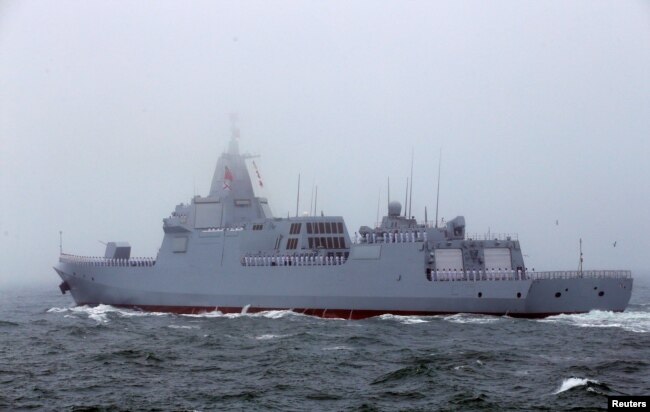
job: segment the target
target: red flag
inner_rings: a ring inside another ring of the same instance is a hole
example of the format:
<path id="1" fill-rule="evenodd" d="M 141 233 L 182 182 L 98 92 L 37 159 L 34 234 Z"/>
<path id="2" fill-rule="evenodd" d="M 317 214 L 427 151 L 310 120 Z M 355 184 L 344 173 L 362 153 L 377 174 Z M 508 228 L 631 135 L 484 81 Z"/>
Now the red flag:
<path id="1" fill-rule="evenodd" d="M 233 176 L 229 168 L 226 165 L 225 170 L 224 180 L 230 180 L 230 181 L 234 180 Z"/>
<path id="2" fill-rule="evenodd" d="M 227 190 L 231 190 L 231 185 L 234 178 L 229 168 L 226 165 L 225 169 L 224 180 L 223 189 Z"/>

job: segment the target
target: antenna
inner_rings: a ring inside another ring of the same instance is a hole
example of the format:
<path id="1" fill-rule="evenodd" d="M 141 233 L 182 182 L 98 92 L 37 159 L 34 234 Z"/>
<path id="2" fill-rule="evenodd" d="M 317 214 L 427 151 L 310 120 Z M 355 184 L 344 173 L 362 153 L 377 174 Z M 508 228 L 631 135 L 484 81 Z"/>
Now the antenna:
<path id="1" fill-rule="evenodd" d="M 387 215 L 389 215 L 390 195 L 390 177 L 388 177 L 387 180 Z"/>
<path id="2" fill-rule="evenodd" d="M 425 206 L 424 214 L 425 220 L 425 228 L 428 227 L 428 222 L 427 211 L 427 207 Z"/>
<path id="3" fill-rule="evenodd" d="M 62 254 L 62 231 L 60 230 L 59 232 L 60 242 L 59 246 L 60 248 L 60 254 Z"/>
<path id="4" fill-rule="evenodd" d="M 582 240 L 580 237 L 579 242 L 579 254 L 580 252 L 579 261 L 579 266 L 578 271 L 580 276 L 582 276 L 583 268 L 583 259 L 582 244 Z"/>
<path id="5" fill-rule="evenodd" d="M 313 209 L 314 193 L 314 184 L 312 184 L 312 188 L 310 200 L 310 206 L 309 215 L 311 215 Z"/>
<path id="6" fill-rule="evenodd" d="M 440 148 L 439 160 L 438 175 L 437 187 L 436 206 L 435 224 L 435 228 L 438 228 L 438 220 L 439 202 L 440 184 L 441 166 L 442 152 Z"/>
<path id="7" fill-rule="evenodd" d="M 299 209 L 300 188 L 300 173 L 298 176 L 297 199 L 296 210 L 296 217 L 298 217 Z"/>
<path id="8" fill-rule="evenodd" d="M 318 191 L 318 187 L 316 184 L 315 188 L 315 192 L 314 209 L 314 216 L 316 216 L 317 212 L 317 203 Z"/>
<path id="9" fill-rule="evenodd" d="M 238 120 L 238 114 L 234 112 L 230 113 L 231 131 L 231 139 L 235 139 L 239 138 L 239 131 L 236 124 Z"/>
<path id="10" fill-rule="evenodd" d="M 409 201 L 408 218 L 412 217 L 411 213 L 412 203 L 412 196 L 413 178 L 413 174 L 414 154 L 414 150 L 412 147 L 411 171 L 410 176 L 411 186 L 410 184 Z"/>
<path id="11" fill-rule="evenodd" d="M 229 146 L 229 154 L 239 154 L 238 142 L 240 134 L 238 128 L 236 124 L 238 120 L 238 116 L 237 113 L 230 113 L 231 129 L 231 140 Z"/>
<path id="12" fill-rule="evenodd" d="M 407 176 L 406 183 L 405 201 L 404 208 L 404 216 L 406 217 L 408 201 L 409 182 L 409 178 Z"/>

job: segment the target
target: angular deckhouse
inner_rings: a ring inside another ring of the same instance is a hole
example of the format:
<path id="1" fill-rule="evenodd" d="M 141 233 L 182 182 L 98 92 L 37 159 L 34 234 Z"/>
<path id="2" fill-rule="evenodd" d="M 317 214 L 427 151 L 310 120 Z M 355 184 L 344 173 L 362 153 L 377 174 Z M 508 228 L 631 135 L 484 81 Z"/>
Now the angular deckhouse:
<path id="1" fill-rule="evenodd" d="M 390 202 L 388 213 L 378 227 L 362 227 L 351 235 L 342 216 L 273 217 L 265 192 L 265 183 L 254 156 L 240 154 L 235 133 L 227 150 L 218 160 L 208 196 L 194 196 L 189 205 L 181 204 L 163 222 L 164 238 L 156 258 L 135 258 L 130 256 L 130 246 L 125 242 L 109 242 L 103 258 L 62 254 L 55 269 L 63 281 L 59 287 L 64 294 L 69 291 L 78 305 L 106 304 L 144 310 L 186 313 L 213 311 L 231 312 L 285 309 L 322 317 L 361 318 L 383 314 L 430 314 L 475 313 L 529 317 L 539 317 L 562 313 L 580 313 L 595 309 L 623 311 L 629 302 L 633 282 L 630 271 L 593 271 L 533 272 L 526 269 L 518 238 L 511 236 L 470 237 L 465 234 L 465 218 L 457 217 L 443 225 L 422 224 L 401 214 L 401 204 Z"/>

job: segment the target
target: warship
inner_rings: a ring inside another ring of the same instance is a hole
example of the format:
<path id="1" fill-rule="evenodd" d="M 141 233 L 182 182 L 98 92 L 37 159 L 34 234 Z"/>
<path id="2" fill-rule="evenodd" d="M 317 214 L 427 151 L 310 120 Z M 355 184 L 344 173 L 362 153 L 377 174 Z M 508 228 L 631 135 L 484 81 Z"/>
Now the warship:
<path id="1" fill-rule="evenodd" d="M 59 287 L 62 293 L 70 292 L 77 305 L 109 305 L 148 311 L 194 314 L 215 311 L 223 313 L 251 313 L 270 310 L 287 310 L 327 318 L 360 319 L 384 314 L 405 315 L 432 315 L 464 313 L 534 317 L 588 312 L 592 310 L 624 311 L 630 299 L 633 283 L 631 272 L 627 270 L 589 270 L 536 272 L 526 268 L 519 240 L 515 235 L 474 236 L 466 234 L 465 219 L 461 215 L 444 223 L 417 222 L 398 201 L 389 202 L 387 215 L 373 227 L 363 226 L 351 235 L 342 217 L 311 214 L 282 218 L 272 215 L 256 156 L 240 153 L 238 132 L 235 127 L 227 149 L 218 159 L 208 196 L 193 196 L 190 203 L 177 205 L 169 217 L 163 219 L 163 241 L 156 257 L 144 258 L 132 257 L 129 242 L 107 242 L 104 257 L 78 256 L 61 252 L 55 271 L 63 279 Z"/>

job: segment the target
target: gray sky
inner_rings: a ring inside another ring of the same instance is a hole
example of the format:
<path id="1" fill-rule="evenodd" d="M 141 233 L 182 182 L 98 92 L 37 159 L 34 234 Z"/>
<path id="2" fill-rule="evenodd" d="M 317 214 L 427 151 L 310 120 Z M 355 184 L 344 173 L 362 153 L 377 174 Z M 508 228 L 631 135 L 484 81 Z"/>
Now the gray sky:
<path id="1" fill-rule="evenodd" d="M 162 221 L 179 202 L 187 202 L 195 192 L 206 196 L 217 157 L 226 147 L 230 130 L 228 113 L 239 112 L 242 150 L 262 154 L 260 163 L 276 216 L 295 210 L 296 174 L 302 173 L 302 210 L 308 210 L 312 183 L 318 185 L 320 210 L 345 217 L 350 231 L 375 223 L 380 190 L 383 215 L 386 201 L 386 176 L 391 176 L 391 195 L 403 202 L 412 148 L 415 152 L 413 214 L 422 219 L 425 204 L 433 217 L 438 154 L 443 149 L 440 214 L 448 219 L 464 214 L 470 233 L 517 232 L 530 268 L 576 270 L 579 238 L 583 238 L 586 268 L 627 268 L 647 272 L 650 190 L 650 3 L 646 1 L 575 1 L 571 2 L 477 1 L 184 2 L 154 1 L 0 1 L 0 287 L 35 282 L 56 284 L 58 280 L 52 268 L 58 257 L 59 229 L 64 231 L 64 252 L 103 256 L 102 241 L 128 240 L 135 255 L 154 256 L 162 239 Z"/>

